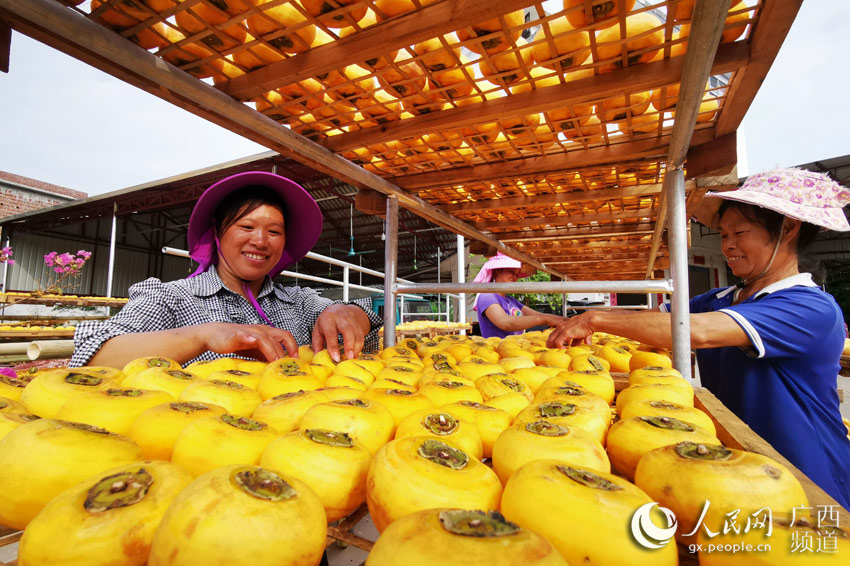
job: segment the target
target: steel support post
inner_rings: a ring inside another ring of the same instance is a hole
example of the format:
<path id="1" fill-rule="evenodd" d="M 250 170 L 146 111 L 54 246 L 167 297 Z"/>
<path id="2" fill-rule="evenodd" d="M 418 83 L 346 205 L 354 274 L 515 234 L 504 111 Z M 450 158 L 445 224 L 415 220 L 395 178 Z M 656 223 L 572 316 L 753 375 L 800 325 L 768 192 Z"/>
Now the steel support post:
<path id="1" fill-rule="evenodd" d="M 395 346 L 396 340 L 396 313 L 395 308 L 397 287 L 398 231 L 399 206 L 397 197 L 390 194 L 387 198 L 385 228 L 386 238 L 385 251 L 384 310 L 383 316 L 384 322 L 384 348 Z"/>
<path id="2" fill-rule="evenodd" d="M 673 359 L 674 366 L 688 382 L 692 379 L 691 370 L 690 324 L 689 316 L 687 230 L 688 224 L 686 216 L 684 182 L 684 175 L 682 167 L 665 172 L 664 187 L 668 204 L 668 229 L 670 240 L 671 269 L 674 293 L 671 300 Z"/>

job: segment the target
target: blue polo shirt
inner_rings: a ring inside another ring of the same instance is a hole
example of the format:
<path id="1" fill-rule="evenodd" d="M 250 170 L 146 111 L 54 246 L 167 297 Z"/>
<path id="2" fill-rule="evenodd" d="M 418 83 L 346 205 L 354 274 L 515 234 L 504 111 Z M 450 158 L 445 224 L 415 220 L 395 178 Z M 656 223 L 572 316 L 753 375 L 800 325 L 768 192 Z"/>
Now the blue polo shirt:
<path id="1" fill-rule="evenodd" d="M 690 313 L 719 311 L 729 315 L 748 335 L 751 345 L 746 347 L 724 347 L 698 350 L 696 354 L 702 383 L 730 409 L 791 462 L 847 509 L 850 509 L 850 441 L 840 415 L 836 386 L 845 335 L 842 311 L 832 297 L 817 287 L 808 273 L 802 273 L 773 284 L 738 304 L 732 305 L 736 288 L 716 289 L 690 300 Z"/>

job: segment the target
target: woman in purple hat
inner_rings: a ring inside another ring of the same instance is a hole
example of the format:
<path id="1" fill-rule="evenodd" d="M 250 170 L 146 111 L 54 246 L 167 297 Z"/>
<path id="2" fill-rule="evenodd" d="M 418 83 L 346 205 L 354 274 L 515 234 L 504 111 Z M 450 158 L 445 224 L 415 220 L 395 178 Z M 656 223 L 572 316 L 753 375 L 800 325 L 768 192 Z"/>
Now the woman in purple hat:
<path id="1" fill-rule="evenodd" d="M 743 280 L 735 286 L 713 290 L 690 300 L 691 345 L 696 351 L 702 384 L 714 393 L 723 403 L 836 500 L 850 510 L 850 442 L 839 411 L 837 380 L 845 336 L 843 315 L 835 300 L 814 282 L 810 273 L 799 270 L 807 247 L 815 240 L 819 229 L 850 231 L 843 207 L 850 202 L 850 192 L 824 174 L 789 168 L 750 176 L 738 191 L 705 194 L 719 205 L 705 222 L 720 229 L 722 251 L 732 272 Z M 671 347 L 671 316 L 665 312 L 608 312 L 592 311 L 562 322 L 549 337 L 548 346 L 564 347 L 589 337 L 595 331 L 613 333 L 659 347 Z"/>
<path id="2" fill-rule="evenodd" d="M 164 283 L 154 277 L 131 286 L 127 305 L 108 321 L 82 324 L 77 329 L 71 366 L 98 365 L 122 368 L 130 360 L 147 356 L 169 357 L 183 364 L 229 356 L 253 358 L 269 361 L 297 354 L 298 346 L 312 343 L 315 352 L 327 347 L 332 357 L 339 362 L 338 336 L 342 336 L 344 356 L 353 359 L 364 347 L 376 349 L 381 320 L 369 307 L 370 299 L 347 304 L 320 298 L 313 289 L 276 285 L 272 278 L 301 258 L 312 248 L 322 232 L 322 216 L 318 206 L 306 190 L 288 179 L 266 172 L 246 172 L 227 177 L 208 188 L 197 202 L 190 219 L 187 238 L 191 257 L 200 264 L 198 270 L 186 279 Z"/>
<path id="3" fill-rule="evenodd" d="M 496 337 L 503 338 L 509 335 L 521 334 L 527 329 L 537 326 L 553 326 L 564 320 L 563 317 L 538 312 L 524 305 L 514 298 L 501 293 L 483 293 L 477 295 L 473 307 L 479 314 L 479 325 L 482 337 Z M 515 282 L 521 277 L 527 276 L 521 272 L 522 263 L 499 252 L 485 263 L 475 278 L 473 282 Z"/>

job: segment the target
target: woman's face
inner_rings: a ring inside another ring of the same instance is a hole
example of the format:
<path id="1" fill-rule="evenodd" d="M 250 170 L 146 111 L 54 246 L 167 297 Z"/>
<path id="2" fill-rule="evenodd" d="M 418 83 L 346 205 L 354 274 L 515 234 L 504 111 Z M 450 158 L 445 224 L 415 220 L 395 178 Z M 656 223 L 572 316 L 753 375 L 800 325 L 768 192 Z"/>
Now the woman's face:
<path id="1" fill-rule="evenodd" d="M 773 254 L 775 242 L 771 240 L 770 234 L 765 227 L 748 219 L 737 208 L 729 208 L 724 212 L 720 223 L 721 249 L 733 274 L 745 280 L 760 276 L 767 266 Z"/>
<path id="2" fill-rule="evenodd" d="M 285 243 L 285 230 L 283 213 L 277 208 L 269 205 L 262 205 L 239 218 L 224 230 L 219 239 L 220 244 L 218 269 L 224 280 L 227 276 L 251 282 L 262 281 L 281 258 Z"/>
<path id="3" fill-rule="evenodd" d="M 516 282 L 519 277 L 520 270 L 517 268 L 509 269 L 511 268 L 504 268 L 495 270 L 494 271 L 493 282 Z"/>

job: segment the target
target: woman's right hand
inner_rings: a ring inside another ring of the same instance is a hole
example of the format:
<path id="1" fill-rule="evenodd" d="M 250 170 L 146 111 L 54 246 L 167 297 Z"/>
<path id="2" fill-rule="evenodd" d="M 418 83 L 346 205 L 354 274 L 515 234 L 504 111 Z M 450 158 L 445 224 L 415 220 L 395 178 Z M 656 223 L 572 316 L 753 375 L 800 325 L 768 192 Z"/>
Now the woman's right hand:
<path id="1" fill-rule="evenodd" d="M 298 357 L 298 346 L 292 334 L 288 331 L 264 325 L 251 325 L 227 323 L 207 323 L 194 327 L 198 338 L 204 349 L 223 354 L 232 353 L 270 362 L 285 357 Z"/>

